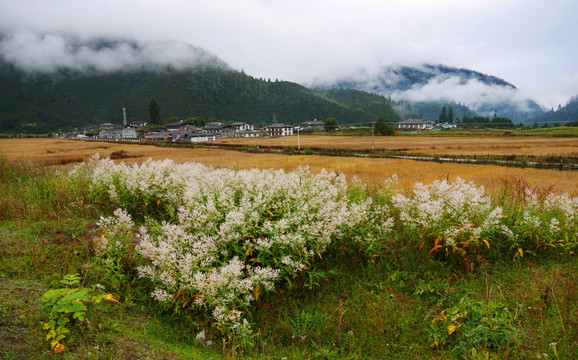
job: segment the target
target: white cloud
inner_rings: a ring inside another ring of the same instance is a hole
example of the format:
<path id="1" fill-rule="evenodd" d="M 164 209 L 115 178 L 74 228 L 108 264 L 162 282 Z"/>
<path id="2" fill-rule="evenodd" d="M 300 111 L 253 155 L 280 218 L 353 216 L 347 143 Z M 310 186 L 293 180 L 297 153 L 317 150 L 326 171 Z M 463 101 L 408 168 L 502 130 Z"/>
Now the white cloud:
<path id="1" fill-rule="evenodd" d="M 395 91 L 390 94 L 394 99 L 418 102 L 435 101 L 439 100 L 458 101 L 465 104 L 473 110 L 476 111 L 489 104 L 499 104 L 505 102 L 513 103 L 517 106 L 519 111 L 525 112 L 529 111 L 526 97 L 516 89 L 503 86 L 489 85 L 475 79 L 469 79 L 464 84 L 463 80 L 457 77 L 439 76 L 432 79 L 426 84 L 422 86 L 415 86 L 406 91 Z"/>
<path id="2" fill-rule="evenodd" d="M 94 39 L 88 42 L 79 40 L 73 37 L 56 34 L 43 35 L 29 32 L 24 32 L 5 37 L 0 42 L 0 57 L 29 72 L 54 72 L 62 68 L 66 68 L 79 71 L 99 71 L 108 72 L 126 69 L 133 69 L 159 67 L 170 65 L 176 68 L 183 68 L 206 64 L 222 66 L 213 55 L 184 43 L 180 42 L 134 42 L 130 43 L 125 41 L 112 42 L 106 47 L 100 49 L 96 41 L 100 39 Z"/>
<path id="3" fill-rule="evenodd" d="M 243 0 L 163 0 L 83 0 L 0 0 L 0 31 L 14 34 L 22 32 L 72 34 L 81 38 L 104 37 L 129 37 L 140 41 L 173 40 L 184 41 L 212 52 L 234 67 L 257 77 L 276 78 L 306 83 L 317 77 L 336 77 L 364 67 L 370 70 L 382 65 L 398 64 L 441 63 L 452 66 L 472 69 L 503 78 L 535 97 L 546 106 L 561 103 L 578 93 L 578 84 L 566 84 L 558 79 L 571 78 L 577 71 L 578 47 L 573 46 L 578 29 L 578 22 L 573 18 L 578 11 L 578 3 L 574 0 L 405 0 Z M 54 48 L 42 48 L 54 62 L 58 60 L 57 50 L 62 49 L 55 38 Z M 562 83 L 563 89 L 552 89 L 546 84 Z M 104 57 L 103 66 L 112 57 Z"/>

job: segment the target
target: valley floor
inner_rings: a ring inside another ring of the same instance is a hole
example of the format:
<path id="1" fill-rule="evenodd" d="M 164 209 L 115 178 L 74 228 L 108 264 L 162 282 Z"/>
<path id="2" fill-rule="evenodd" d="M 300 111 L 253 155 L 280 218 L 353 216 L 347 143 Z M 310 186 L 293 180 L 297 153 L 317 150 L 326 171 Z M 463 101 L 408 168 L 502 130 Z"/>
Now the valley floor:
<path id="1" fill-rule="evenodd" d="M 154 160 L 171 159 L 176 162 L 198 162 L 218 168 L 273 168 L 291 171 L 301 166 L 309 166 L 314 173 L 324 169 L 346 175 L 350 181 L 355 177 L 372 187 L 380 187 L 389 176 L 397 175 L 401 189 L 411 189 L 416 182 L 430 183 L 435 180 L 448 179 L 452 181 L 459 177 L 483 186 L 490 192 L 497 192 L 506 178 L 522 179 L 531 187 L 573 194 L 578 191 L 578 172 L 501 166 L 428 162 L 410 160 L 375 158 L 365 158 L 272 154 L 259 154 L 220 149 L 160 147 L 147 145 L 53 139 L 0 139 L 0 154 L 14 160 L 31 161 L 39 165 L 54 165 L 64 168 L 88 160 L 97 153 L 102 157 L 116 157 L 127 163 L 141 163 L 150 158 Z M 483 144 L 498 151 L 499 145 L 495 140 L 481 139 L 398 137 L 376 137 L 376 148 L 411 146 L 422 151 L 448 151 L 462 144 L 468 144 L 469 154 L 485 154 Z M 531 149 L 536 154 L 547 152 L 554 155 L 563 154 L 578 154 L 578 141 L 574 138 L 569 139 L 547 138 L 532 138 L 526 139 L 515 139 L 516 149 L 523 148 Z M 340 146 L 371 146 L 371 138 L 352 139 L 322 136 L 312 137 L 301 136 L 302 148 L 317 140 L 329 143 L 339 141 Z M 223 139 L 219 143 L 228 143 L 252 145 L 296 146 L 297 138 L 293 137 L 251 140 Z M 515 154 L 514 148 L 505 146 L 501 151 L 505 154 Z"/>

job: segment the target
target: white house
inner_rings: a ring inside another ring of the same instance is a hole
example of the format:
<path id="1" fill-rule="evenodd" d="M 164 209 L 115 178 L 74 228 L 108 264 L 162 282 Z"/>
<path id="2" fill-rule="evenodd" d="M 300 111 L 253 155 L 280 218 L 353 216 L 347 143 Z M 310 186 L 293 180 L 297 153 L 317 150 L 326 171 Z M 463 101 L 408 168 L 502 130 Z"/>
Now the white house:
<path id="1" fill-rule="evenodd" d="M 246 122 L 237 122 L 230 124 L 236 132 L 243 131 L 253 131 L 253 125 L 250 124 Z"/>
<path id="2" fill-rule="evenodd" d="M 421 119 L 410 119 L 397 123 L 397 128 L 401 130 L 427 130 L 432 129 L 436 126 L 434 122 Z"/>
<path id="3" fill-rule="evenodd" d="M 213 134 L 220 134 L 222 128 L 225 127 L 225 124 L 221 122 L 210 122 L 205 125 L 204 130 L 205 132 Z"/>
<path id="4" fill-rule="evenodd" d="M 263 128 L 267 136 L 271 137 L 288 136 L 293 135 L 294 133 L 294 127 L 290 125 L 282 124 L 272 124 L 274 125 L 270 125 Z"/>
<path id="5" fill-rule="evenodd" d="M 241 130 L 243 131 L 239 131 L 235 132 L 235 137 L 240 138 L 250 138 L 259 137 L 263 136 L 263 132 L 256 130 Z"/>
<path id="6" fill-rule="evenodd" d="M 195 143 L 200 142 L 215 141 L 216 137 L 216 135 L 207 133 L 205 132 L 194 132 L 189 135 L 189 141 Z"/>

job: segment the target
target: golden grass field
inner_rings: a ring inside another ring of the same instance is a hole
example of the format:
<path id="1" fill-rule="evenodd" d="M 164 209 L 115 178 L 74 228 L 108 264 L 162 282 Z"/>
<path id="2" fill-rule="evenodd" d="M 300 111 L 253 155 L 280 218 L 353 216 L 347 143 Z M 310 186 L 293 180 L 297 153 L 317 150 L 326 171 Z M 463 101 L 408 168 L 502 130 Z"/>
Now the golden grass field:
<path id="1" fill-rule="evenodd" d="M 0 155 L 13 160 L 31 161 L 39 166 L 53 165 L 66 166 L 89 159 L 96 153 L 106 158 L 116 151 L 124 151 L 129 157 L 122 160 L 126 163 L 142 162 L 148 159 L 159 160 L 169 158 L 177 162 L 195 161 L 218 168 L 222 167 L 239 169 L 254 168 L 272 168 L 290 171 L 300 166 L 309 166 L 314 173 L 324 169 L 347 175 L 348 180 L 356 177 L 370 186 L 380 186 L 387 177 L 397 174 L 402 190 L 411 189 L 416 182 L 429 183 L 437 179 L 455 180 L 458 176 L 486 187 L 489 193 L 499 192 L 503 178 L 512 177 L 523 180 L 536 189 L 554 187 L 554 191 L 578 195 L 578 172 L 527 168 L 514 168 L 501 166 L 427 162 L 408 160 L 272 154 L 257 154 L 226 150 L 199 148 L 195 149 L 177 148 L 166 148 L 147 145 L 52 139 L 2 139 L 0 143 Z M 485 154 L 490 151 L 499 151 L 501 155 L 518 154 L 578 154 L 578 140 L 571 138 L 477 138 L 473 137 L 455 138 L 443 137 L 375 137 L 375 144 L 378 149 L 386 147 L 416 149 L 421 153 L 426 150 L 438 153 L 459 149 L 462 154 Z M 300 136 L 301 148 L 338 143 L 341 149 L 366 149 L 371 146 L 371 137 L 344 137 Z M 297 147 L 297 136 L 272 139 L 254 139 L 252 143 L 244 139 L 243 144 L 250 146 L 257 145 L 292 146 Z M 239 139 L 221 139 L 223 143 L 238 143 Z"/>
<path id="2" fill-rule="evenodd" d="M 578 137 L 545 137 L 533 136 L 529 137 L 513 136 L 474 136 L 444 137 L 418 136 L 375 136 L 373 142 L 375 152 L 392 151 L 398 152 L 408 155 L 440 155 L 464 156 L 481 155 L 504 156 L 512 155 L 516 156 L 573 157 L 578 158 Z M 372 138 L 368 136 L 327 136 L 301 135 L 288 137 L 247 139 L 241 138 L 233 138 L 219 139 L 216 143 L 249 146 L 261 145 L 267 147 L 271 146 L 278 147 L 291 146 L 297 149 L 299 144 L 302 150 L 306 148 L 321 149 L 339 149 L 357 151 L 370 151 L 372 146 Z"/>

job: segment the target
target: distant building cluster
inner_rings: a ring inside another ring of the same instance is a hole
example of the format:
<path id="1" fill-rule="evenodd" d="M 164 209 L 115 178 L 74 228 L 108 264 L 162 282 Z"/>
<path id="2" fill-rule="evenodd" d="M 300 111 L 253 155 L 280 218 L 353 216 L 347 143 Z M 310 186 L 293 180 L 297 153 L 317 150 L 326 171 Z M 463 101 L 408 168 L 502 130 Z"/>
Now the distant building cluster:
<path id="1" fill-rule="evenodd" d="M 304 122 L 297 126 L 280 123 L 275 123 L 255 130 L 252 124 L 245 122 L 226 123 L 222 122 L 210 122 L 200 129 L 194 123 L 186 121 L 173 122 L 160 127 L 154 127 L 154 130 L 147 130 L 149 124 L 145 121 L 139 122 L 133 122 L 123 125 L 108 123 L 79 132 L 73 132 L 62 135 L 68 138 L 77 138 L 107 141 L 157 142 L 161 141 L 170 142 L 182 142 L 193 143 L 214 141 L 218 138 L 243 138 L 276 137 L 290 136 L 306 132 L 319 132 L 326 131 L 325 122 L 316 120 Z M 396 124 L 397 130 L 402 132 L 407 131 L 449 130 L 455 128 L 456 124 L 442 124 L 422 119 L 409 119 Z"/>
<path id="2" fill-rule="evenodd" d="M 458 127 L 454 124 L 450 124 L 446 123 L 442 124 L 422 119 L 407 119 L 409 120 L 402 121 L 397 123 L 397 130 L 408 131 L 435 130 L 445 130 L 452 129 Z"/>
<path id="3" fill-rule="evenodd" d="M 324 121 L 317 120 L 305 122 L 298 126 L 276 123 L 255 130 L 253 125 L 247 122 L 224 123 L 220 122 L 209 122 L 202 128 L 198 128 L 192 122 L 182 121 L 167 124 L 163 127 L 147 131 L 148 122 L 134 122 L 123 125 L 108 123 L 80 132 L 67 133 L 63 136 L 70 138 L 78 138 L 108 141 L 127 141 L 140 142 L 144 141 L 153 142 L 163 141 L 170 142 L 183 142 L 192 143 L 213 141 L 219 138 L 249 138 L 290 136 L 300 132 L 324 131 Z"/>

